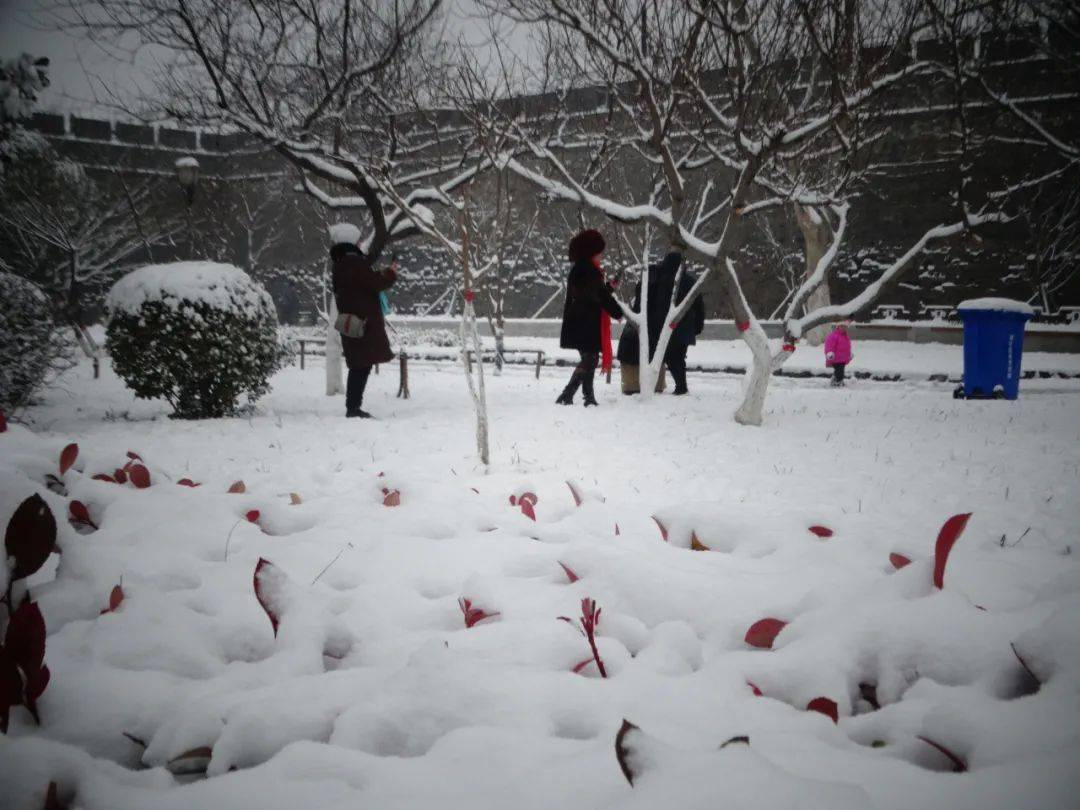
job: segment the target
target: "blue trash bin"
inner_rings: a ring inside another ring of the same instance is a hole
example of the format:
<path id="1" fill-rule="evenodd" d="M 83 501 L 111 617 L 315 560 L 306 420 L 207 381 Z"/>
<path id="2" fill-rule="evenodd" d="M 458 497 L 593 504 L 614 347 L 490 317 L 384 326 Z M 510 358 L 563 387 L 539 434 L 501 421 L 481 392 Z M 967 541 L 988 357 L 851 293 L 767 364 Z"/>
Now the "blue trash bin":
<path id="1" fill-rule="evenodd" d="M 966 398 L 1000 398 L 1015 400 L 1018 396 L 1024 331 L 1026 323 L 1034 313 L 1030 306 L 1022 302 L 999 298 L 983 298 L 962 302 L 957 308 L 964 325 L 963 347 L 964 361 L 962 396 Z M 961 396 L 961 389 L 957 389 L 957 396 Z"/>

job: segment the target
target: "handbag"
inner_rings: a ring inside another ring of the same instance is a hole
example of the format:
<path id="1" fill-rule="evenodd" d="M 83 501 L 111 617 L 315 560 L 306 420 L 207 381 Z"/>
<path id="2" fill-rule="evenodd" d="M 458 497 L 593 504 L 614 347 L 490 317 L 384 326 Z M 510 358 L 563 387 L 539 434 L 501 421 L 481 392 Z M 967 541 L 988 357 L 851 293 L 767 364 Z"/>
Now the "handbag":
<path id="1" fill-rule="evenodd" d="M 357 315 L 346 313 L 339 313 L 336 318 L 335 323 L 335 328 L 341 335 L 352 338 L 362 338 L 365 330 L 365 320 Z"/>

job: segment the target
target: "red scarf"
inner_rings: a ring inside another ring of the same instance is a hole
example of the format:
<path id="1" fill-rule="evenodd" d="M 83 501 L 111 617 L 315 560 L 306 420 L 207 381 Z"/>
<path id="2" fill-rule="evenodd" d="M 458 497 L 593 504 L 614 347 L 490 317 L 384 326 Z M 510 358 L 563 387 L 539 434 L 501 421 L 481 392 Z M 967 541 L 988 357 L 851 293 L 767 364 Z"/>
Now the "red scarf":
<path id="1" fill-rule="evenodd" d="M 609 373 L 613 366 L 612 333 L 611 315 L 601 306 L 600 317 L 601 366 L 603 373 Z M 598 254 L 592 260 L 601 278 L 601 283 L 604 284 L 604 273 L 600 266 L 600 258 Z"/>

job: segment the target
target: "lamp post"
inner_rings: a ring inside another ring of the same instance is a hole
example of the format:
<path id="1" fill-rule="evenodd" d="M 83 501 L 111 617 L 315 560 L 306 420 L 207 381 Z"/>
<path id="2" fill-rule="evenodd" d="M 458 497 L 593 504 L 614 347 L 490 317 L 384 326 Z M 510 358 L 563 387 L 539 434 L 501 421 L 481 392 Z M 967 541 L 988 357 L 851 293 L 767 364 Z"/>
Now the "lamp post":
<path id="1" fill-rule="evenodd" d="M 200 167 L 197 159 L 191 156 L 185 156 L 176 160 L 175 167 L 178 182 L 185 196 L 189 258 L 195 258 L 195 251 L 194 230 L 191 209 L 199 177 L 199 171 Z"/>

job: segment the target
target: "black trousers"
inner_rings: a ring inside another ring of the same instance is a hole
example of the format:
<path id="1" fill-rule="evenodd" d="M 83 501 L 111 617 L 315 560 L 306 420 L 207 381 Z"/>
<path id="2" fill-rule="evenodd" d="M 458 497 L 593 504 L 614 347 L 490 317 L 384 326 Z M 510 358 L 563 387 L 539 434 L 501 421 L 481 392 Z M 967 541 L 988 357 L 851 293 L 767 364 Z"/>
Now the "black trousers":
<path id="1" fill-rule="evenodd" d="M 846 364 L 833 364 L 833 384 L 842 384 L 845 378 L 845 372 Z"/>
<path id="2" fill-rule="evenodd" d="M 353 413 L 361 410 L 366 385 L 371 372 L 371 366 L 361 366 L 354 368 L 349 368 L 347 376 L 346 391 L 346 413 Z"/>
<path id="3" fill-rule="evenodd" d="M 669 345 L 665 353 L 665 361 L 675 384 L 675 391 L 680 392 L 687 391 L 686 368 L 687 345 L 678 344 L 676 345 Z"/>

